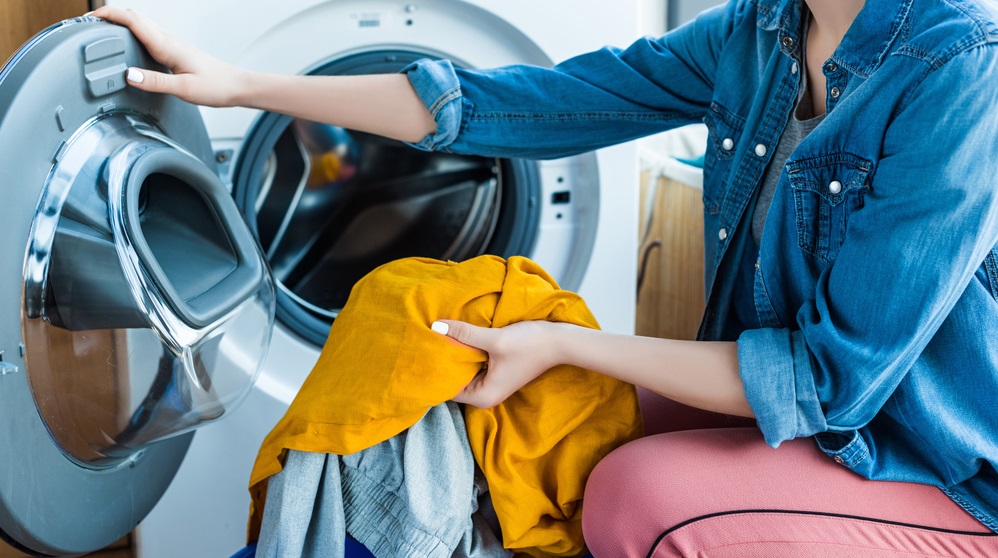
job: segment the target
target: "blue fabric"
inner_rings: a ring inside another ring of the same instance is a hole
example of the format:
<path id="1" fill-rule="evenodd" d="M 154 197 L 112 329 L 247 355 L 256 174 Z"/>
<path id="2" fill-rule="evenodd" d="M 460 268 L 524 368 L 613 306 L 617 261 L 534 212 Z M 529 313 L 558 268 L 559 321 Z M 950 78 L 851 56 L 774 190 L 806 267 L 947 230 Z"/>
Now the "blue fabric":
<path id="1" fill-rule="evenodd" d="M 345 558 L 374 558 L 374 556 L 364 545 L 349 537 L 347 537 L 345 543 Z"/>
<path id="2" fill-rule="evenodd" d="M 736 320 L 738 271 L 755 252 L 746 222 L 754 195 L 785 126 L 799 89 L 801 0 L 735 0 L 660 38 L 642 38 L 626 49 L 607 48 L 567 60 L 551 69 L 520 65 L 492 70 L 456 70 L 447 62 L 423 60 L 406 69 L 412 83 L 437 118 L 437 131 L 417 147 L 500 157 L 554 158 L 575 154 L 695 122 L 706 122 L 709 134 L 704 170 L 706 308 L 700 339 L 738 341 L 741 373 L 749 399 L 768 444 L 815 434 L 828 455 L 867 478 L 935 484 L 991 529 L 998 530 L 998 424 L 994 410 L 998 384 L 998 125 L 998 7 L 988 0 L 868 0 L 837 50 L 825 63 L 827 117 L 793 153 L 781 173 L 760 243 L 752 293 L 759 326 L 747 329 Z"/>
<path id="3" fill-rule="evenodd" d="M 348 537 L 345 542 L 345 553 L 344 558 L 374 558 L 374 556 L 368 549 L 358 542 Z M 255 558 L 257 545 L 255 543 L 242 549 L 233 555 L 231 558 Z"/>
<path id="4" fill-rule="evenodd" d="M 504 549 L 479 508 L 479 499 L 487 496 L 487 484 L 476 468 L 468 440 L 462 412 L 456 403 L 448 402 L 431 408 L 419 422 L 397 436 L 357 453 L 341 456 L 288 450 L 282 471 L 268 480 L 268 489 L 257 554 L 267 558 L 323 557 L 328 558 L 349 557 L 350 549 L 368 549 L 379 556 L 438 558 L 509 558 L 513 552 Z"/>

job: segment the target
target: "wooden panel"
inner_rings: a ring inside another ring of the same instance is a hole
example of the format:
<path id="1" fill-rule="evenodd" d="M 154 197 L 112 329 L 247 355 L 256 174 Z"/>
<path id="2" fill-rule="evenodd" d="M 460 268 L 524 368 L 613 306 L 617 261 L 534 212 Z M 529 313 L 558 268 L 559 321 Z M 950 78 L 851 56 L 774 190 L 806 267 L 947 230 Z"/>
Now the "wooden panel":
<path id="1" fill-rule="evenodd" d="M 0 60 L 6 61 L 17 49 L 32 36 L 52 24 L 65 19 L 82 15 L 90 10 L 89 0 L 0 0 Z"/>
<path id="2" fill-rule="evenodd" d="M 134 558 L 134 547 L 131 533 L 115 543 L 100 551 L 85 556 L 92 558 Z M 0 541 L 0 558 L 27 558 L 31 556 L 20 552 Z"/>
<path id="3" fill-rule="evenodd" d="M 654 179 L 647 171 L 641 177 L 642 203 L 653 203 L 650 228 L 640 247 L 639 260 L 639 287 L 635 329 L 637 335 L 686 340 L 695 339 L 705 304 L 703 273 L 703 217 L 702 194 L 699 189 L 665 178 Z M 642 206 L 640 214 L 647 215 L 647 208 Z M 647 196 L 649 189 L 654 189 L 654 196 Z"/>
<path id="4" fill-rule="evenodd" d="M 110 330 L 71 332 L 55 327 L 40 319 L 26 319 L 23 323 L 24 342 L 28 349 L 24 362 L 30 373 L 31 385 L 37 406 L 52 435 L 63 449 L 75 456 L 89 462 L 99 462 L 103 457 L 101 450 L 108 448 L 108 436 L 122 432 L 130 416 L 128 405 L 129 381 L 128 344 L 123 330 Z"/>

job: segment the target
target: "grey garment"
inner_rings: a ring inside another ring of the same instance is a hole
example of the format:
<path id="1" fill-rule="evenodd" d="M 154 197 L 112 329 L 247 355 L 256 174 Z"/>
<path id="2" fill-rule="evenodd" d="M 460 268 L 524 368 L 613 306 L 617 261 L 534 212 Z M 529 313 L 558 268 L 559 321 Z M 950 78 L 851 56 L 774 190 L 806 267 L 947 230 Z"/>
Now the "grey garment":
<path id="1" fill-rule="evenodd" d="M 760 244 L 767 216 L 776 188 L 785 165 L 793 151 L 825 118 L 825 114 L 814 116 L 813 104 L 807 86 L 806 69 L 802 65 L 799 73 L 801 84 L 798 94 L 798 98 L 791 116 L 779 140 L 775 151 L 764 174 L 756 206 L 752 218 L 751 234 L 757 245 Z M 802 36 L 806 38 L 809 18 L 805 16 Z M 803 47 L 801 53 L 801 60 L 805 59 Z"/>
<path id="2" fill-rule="evenodd" d="M 378 557 L 489 558 L 509 558 L 513 553 L 504 549 L 479 506 L 479 500 L 488 498 L 487 485 L 474 464 L 460 408 L 449 402 L 430 409 L 419 422 L 394 438 L 355 454 L 344 456 L 288 451 L 283 471 L 270 479 L 257 556 L 263 558 L 312 556 L 326 558 L 343 558 L 344 539 L 346 531 Z"/>
<path id="3" fill-rule="evenodd" d="M 343 503 L 339 493 L 341 480 L 338 456 L 327 456 L 323 454 L 289 451 L 282 471 L 269 479 L 265 509 L 256 556 L 269 557 L 328 556 L 332 558 L 343 558 L 345 551 L 345 525 Z"/>

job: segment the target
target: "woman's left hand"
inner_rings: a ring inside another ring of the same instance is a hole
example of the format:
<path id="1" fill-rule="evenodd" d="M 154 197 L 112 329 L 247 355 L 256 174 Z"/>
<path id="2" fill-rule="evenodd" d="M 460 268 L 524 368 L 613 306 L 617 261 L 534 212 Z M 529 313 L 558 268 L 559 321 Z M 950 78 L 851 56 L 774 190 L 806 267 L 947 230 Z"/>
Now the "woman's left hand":
<path id="1" fill-rule="evenodd" d="M 524 321 L 500 328 L 485 328 L 458 321 L 440 320 L 433 323 L 433 329 L 466 345 L 488 352 L 488 365 L 452 400 L 484 408 L 493 407 L 547 370 L 562 363 L 555 342 L 555 333 L 560 329 L 571 325 L 542 321 Z"/>

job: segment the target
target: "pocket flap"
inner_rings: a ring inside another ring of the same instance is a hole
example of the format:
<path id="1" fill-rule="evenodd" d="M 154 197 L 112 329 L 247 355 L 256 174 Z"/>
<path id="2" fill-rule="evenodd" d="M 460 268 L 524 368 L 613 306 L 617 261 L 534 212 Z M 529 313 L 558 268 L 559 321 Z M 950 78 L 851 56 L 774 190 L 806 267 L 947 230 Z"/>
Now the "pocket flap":
<path id="1" fill-rule="evenodd" d="M 871 162 L 850 153 L 838 153 L 793 161 L 787 164 L 788 177 L 794 190 L 812 192 L 820 196 L 831 206 L 835 206 L 842 202 L 850 191 L 869 188 L 867 180 L 871 167 Z"/>
<path id="2" fill-rule="evenodd" d="M 746 121 L 733 113 L 717 102 L 712 102 L 709 111 L 704 120 L 709 132 L 708 137 L 713 144 L 715 156 L 719 159 L 725 159 L 733 157 L 740 138 L 741 133 Z"/>

